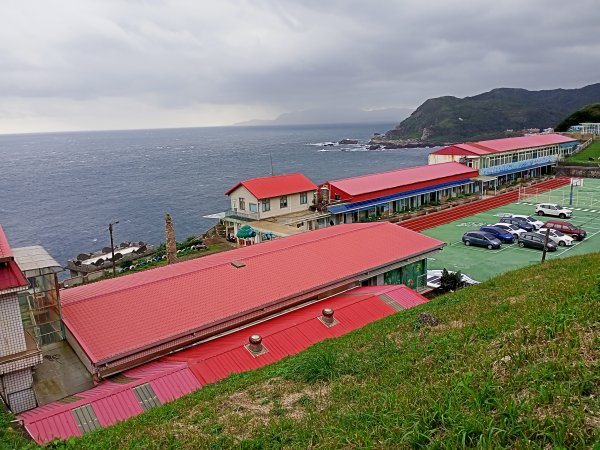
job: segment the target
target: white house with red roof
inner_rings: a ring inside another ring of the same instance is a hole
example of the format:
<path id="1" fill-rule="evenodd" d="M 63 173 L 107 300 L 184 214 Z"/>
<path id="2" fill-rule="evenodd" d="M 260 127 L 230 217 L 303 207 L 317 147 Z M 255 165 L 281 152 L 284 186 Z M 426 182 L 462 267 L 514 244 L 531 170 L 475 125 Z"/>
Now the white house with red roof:
<path id="1" fill-rule="evenodd" d="M 18 413 L 35 407 L 37 403 L 33 387 L 33 378 L 32 369 L 43 361 L 42 353 L 34 337 L 25 331 L 22 320 L 19 302 L 19 294 L 28 291 L 29 283 L 15 261 L 14 254 L 0 225 L 0 395 L 11 411 Z"/>
<path id="2" fill-rule="evenodd" d="M 244 245 L 268 240 L 272 237 L 282 237 L 317 228 L 319 218 L 324 215 L 316 213 L 310 209 L 314 202 L 317 186 L 303 174 L 293 173 L 255 178 L 239 182 L 225 193 L 230 199 L 230 209 L 224 214 L 223 222 L 226 227 L 226 234 L 230 239 L 235 236 L 240 244 Z M 251 227 L 255 234 L 251 236 L 238 237 L 240 228 L 245 225 Z"/>
<path id="3" fill-rule="evenodd" d="M 536 177 L 551 173 L 552 167 L 563 157 L 572 153 L 579 143 L 573 138 L 554 133 L 464 143 L 452 145 L 432 152 L 428 158 L 429 165 L 433 165 L 455 161 L 479 170 L 480 180 L 493 185 L 501 184 L 521 178 Z"/>

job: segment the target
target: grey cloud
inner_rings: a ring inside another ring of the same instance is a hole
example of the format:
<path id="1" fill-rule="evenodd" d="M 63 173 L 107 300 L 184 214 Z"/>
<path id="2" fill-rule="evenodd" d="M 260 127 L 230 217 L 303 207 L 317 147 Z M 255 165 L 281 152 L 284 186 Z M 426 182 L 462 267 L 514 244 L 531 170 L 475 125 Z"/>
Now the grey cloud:
<path id="1" fill-rule="evenodd" d="M 157 113 L 163 108 L 165 115 L 194 108 L 210 110 L 205 105 L 247 107 L 246 111 L 287 111 L 332 104 L 351 107 L 415 107 L 429 97 L 443 95 L 472 95 L 498 86 L 532 88 L 577 87 L 596 81 L 600 58 L 600 43 L 594 38 L 600 13 L 594 0 L 566 2 L 534 0 L 527 2 L 509 0 L 493 3 L 478 0 L 444 1 L 335 0 L 185 1 L 166 0 L 93 2 L 88 0 L 22 1 L 5 6 L 0 22 L 0 97 L 7 111 L 15 97 L 14 108 L 25 103 L 34 111 L 40 99 L 52 99 L 58 110 L 63 102 L 85 102 L 87 108 L 111 98 L 147 105 Z"/>

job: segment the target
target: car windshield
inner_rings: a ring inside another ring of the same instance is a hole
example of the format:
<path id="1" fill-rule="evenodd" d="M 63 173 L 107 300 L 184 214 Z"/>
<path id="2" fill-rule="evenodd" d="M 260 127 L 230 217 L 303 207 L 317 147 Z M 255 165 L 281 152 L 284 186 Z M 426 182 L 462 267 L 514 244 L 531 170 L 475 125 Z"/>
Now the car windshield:
<path id="1" fill-rule="evenodd" d="M 557 230 L 554 230 L 553 232 L 555 236 L 561 237 L 565 235 L 561 232 Z"/>
<path id="2" fill-rule="evenodd" d="M 529 216 L 525 218 L 527 219 L 527 220 L 531 222 L 535 222 L 537 220 Z"/>

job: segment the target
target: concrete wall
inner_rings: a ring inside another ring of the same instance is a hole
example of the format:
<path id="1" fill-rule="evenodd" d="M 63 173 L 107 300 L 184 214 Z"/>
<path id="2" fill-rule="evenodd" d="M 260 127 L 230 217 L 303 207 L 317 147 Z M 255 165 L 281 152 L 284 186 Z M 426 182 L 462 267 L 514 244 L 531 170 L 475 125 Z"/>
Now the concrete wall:
<path id="1" fill-rule="evenodd" d="M 16 414 L 36 407 L 37 405 L 33 388 L 33 381 L 31 368 L 27 368 L 19 371 L 6 374 L 0 377 L 0 382 L 2 385 L 2 394 L 8 406 L 12 412 Z"/>
<path id="2" fill-rule="evenodd" d="M 563 165 L 559 165 L 555 168 L 555 172 L 557 176 L 562 176 L 578 178 L 600 178 L 600 167 L 597 163 L 595 166 L 585 166 L 575 165 L 569 166 Z"/>

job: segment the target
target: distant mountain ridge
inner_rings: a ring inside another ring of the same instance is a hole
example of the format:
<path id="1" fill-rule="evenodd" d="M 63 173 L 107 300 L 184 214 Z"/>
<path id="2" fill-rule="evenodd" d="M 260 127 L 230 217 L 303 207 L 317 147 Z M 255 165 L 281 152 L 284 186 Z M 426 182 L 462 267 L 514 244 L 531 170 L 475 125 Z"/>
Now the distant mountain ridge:
<path id="1" fill-rule="evenodd" d="M 388 122 L 393 123 L 404 118 L 409 116 L 413 109 L 405 108 L 391 108 L 372 110 L 368 111 L 356 108 L 345 108 L 338 107 L 334 108 L 316 108 L 305 110 L 284 113 L 272 120 L 261 120 L 257 119 L 236 123 L 235 126 L 258 126 L 281 125 L 301 125 L 324 124 L 363 123 L 381 123 Z"/>
<path id="2" fill-rule="evenodd" d="M 471 97 L 459 98 L 450 96 L 428 99 L 396 127 L 377 140 L 416 142 L 424 142 L 432 144 L 441 144 L 497 138 L 512 135 L 505 130 L 513 130 L 517 132 L 521 129 L 554 127 L 569 114 L 591 103 L 600 102 L 600 82 L 577 89 L 560 89 L 533 91 L 515 88 L 499 88 Z"/>

